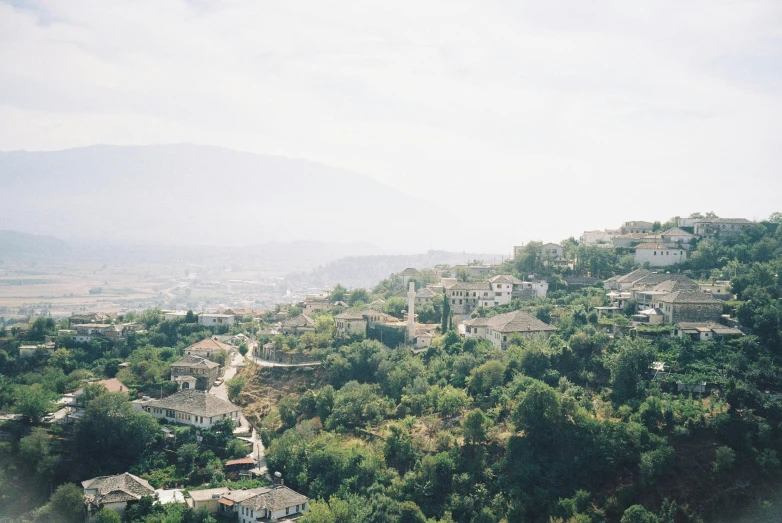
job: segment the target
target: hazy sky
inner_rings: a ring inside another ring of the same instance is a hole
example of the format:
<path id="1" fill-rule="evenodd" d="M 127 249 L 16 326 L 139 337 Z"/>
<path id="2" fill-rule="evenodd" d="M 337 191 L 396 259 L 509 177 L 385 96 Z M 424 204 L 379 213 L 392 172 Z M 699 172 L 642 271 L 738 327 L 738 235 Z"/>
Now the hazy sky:
<path id="1" fill-rule="evenodd" d="M 450 206 L 464 217 L 465 248 L 508 252 L 512 244 L 532 239 L 557 240 L 588 228 L 616 227 L 625 219 L 658 219 L 710 209 L 723 216 L 761 218 L 782 207 L 782 138 L 782 3 L 778 0 L 613 1 L 396 1 L 392 2 L 246 1 L 0 0 L 0 149 L 56 149 L 100 143 L 137 144 L 192 142 L 309 159 L 371 176 L 424 199 Z"/>

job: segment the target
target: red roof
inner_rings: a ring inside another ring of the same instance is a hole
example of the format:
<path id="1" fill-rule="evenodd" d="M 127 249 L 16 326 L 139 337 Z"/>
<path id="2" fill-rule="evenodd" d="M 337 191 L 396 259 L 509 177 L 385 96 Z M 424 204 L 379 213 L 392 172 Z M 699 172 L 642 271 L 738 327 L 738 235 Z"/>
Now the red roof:
<path id="1" fill-rule="evenodd" d="M 247 457 L 245 458 L 238 459 L 227 461 L 225 464 L 226 467 L 230 466 L 239 465 L 255 465 L 255 461 L 251 458 Z"/>

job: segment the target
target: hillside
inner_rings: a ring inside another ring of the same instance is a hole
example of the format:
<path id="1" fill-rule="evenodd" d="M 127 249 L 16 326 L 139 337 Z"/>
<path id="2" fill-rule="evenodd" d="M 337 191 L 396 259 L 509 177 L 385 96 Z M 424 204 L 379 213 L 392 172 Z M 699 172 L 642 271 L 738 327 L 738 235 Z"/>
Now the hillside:
<path id="1" fill-rule="evenodd" d="M 49 152 L 0 152 L 0 180 L 4 181 L 0 197 L 0 221 L 4 228 L 71 239 L 99 239 L 103 241 L 187 245 L 242 245 L 303 240 L 333 242 L 368 242 L 405 251 L 426 249 L 428 240 L 412 238 L 405 231 L 442 217 L 441 210 L 365 176 L 303 160 L 252 154 L 209 146 L 181 144 L 135 147 L 103 145 Z M 384 220 L 393 226 L 379 226 Z"/>

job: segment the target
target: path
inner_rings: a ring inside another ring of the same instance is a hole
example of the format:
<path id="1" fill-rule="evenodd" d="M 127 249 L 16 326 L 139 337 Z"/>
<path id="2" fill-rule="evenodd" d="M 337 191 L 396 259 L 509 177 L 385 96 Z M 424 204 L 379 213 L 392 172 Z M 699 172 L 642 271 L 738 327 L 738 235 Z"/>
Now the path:
<path id="1" fill-rule="evenodd" d="M 294 364 L 274 362 L 266 360 L 263 360 L 252 354 L 249 351 L 246 357 L 250 360 L 263 367 L 306 367 L 319 366 L 323 363 L 319 362 L 315 362 L 299 363 Z"/>
<path id="2" fill-rule="evenodd" d="M 249 456 L 256 460 L 257 466 L 252 472 L 262 475 L 268 474 L 265 456 L 265 449 L 255 428 L 251 426 L 242 413 L 240 413 L 240 426 L 234 430 L 234 435 L 238 438 L 251 444 L 251 451 Z M 210 389 L 210 393 L 224 400 L 228 401 L 226 382 L 237 374 L 237 369 L 245 365 L 246 359 L 237 351 L 232 351 L 228 356 L 232 358 L 223 375 L 224 380 L 219 386 L 215 386 Z M 245 435 L 250 431 L 250 436 Z"/>

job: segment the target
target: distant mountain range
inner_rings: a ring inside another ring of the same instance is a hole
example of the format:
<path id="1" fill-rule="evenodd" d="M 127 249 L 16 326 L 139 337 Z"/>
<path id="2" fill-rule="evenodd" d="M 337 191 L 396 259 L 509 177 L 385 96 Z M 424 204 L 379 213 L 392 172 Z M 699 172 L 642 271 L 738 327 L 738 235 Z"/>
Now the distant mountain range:
<path id="1" fill-rule="evenodd" d="M 308 241 L 373 244 L 400 252 L 420 252 L 430 247 L 430 240 L 418 230 L 435 231 L 431 224 L 442 223 L 444 211 L 368 177 L 304 160 L 252 154 L 209 146 L 183 144 L 134 147 L 104 145 L 48 152 L 0 152 L 0 227 L 61 238 L 115 243 L 235 246 L 274 242 Z"/>
<path id="2" fill-rule="evenodd" d="M 0 231 L 0 266 L 9 263 L 43 262 L 60 264 L 98 262 L 103 263 L 148 263 L 220 266 L 240 266 L 284 272 L 309 270 L 347 256 L 358 256 L 382 253 L 382 249 L 367 243 L 333 243 L 300 241 L 296 242 L 259 244 L 241 247 L 194 246 L 106 243 L 98 241 L 66 241 L 50 236 L 35 235 L 13 231 Z"/>

